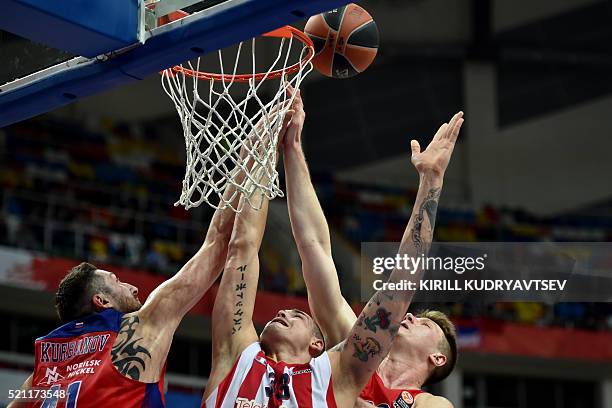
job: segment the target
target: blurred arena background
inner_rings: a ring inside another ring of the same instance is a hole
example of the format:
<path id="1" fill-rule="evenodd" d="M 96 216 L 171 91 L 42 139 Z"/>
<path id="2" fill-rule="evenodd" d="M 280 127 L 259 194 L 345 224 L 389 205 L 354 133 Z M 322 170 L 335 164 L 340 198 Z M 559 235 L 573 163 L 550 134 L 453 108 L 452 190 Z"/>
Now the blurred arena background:
<path id="1" fill-rule="evenodd" d="M 348 80 L 329 80 L 314 72 L 302 86 L 307 116 L 304 141 L 311 170 L 333 234 L 334 253 L 345 294 L 359 304 L 359 250 L 363 241 L 399 241 L 412 207 L 417 179 L 408 157 L 411 137 L 426 143 L 440 124 L 460 108 L 466 112 L 466 123 L 446 178 L 436 229 L 437 241 L 612 241 L 612 120 L 612 2 L 585 0 L 541 0 L 530 2 L 503 0 L 384 0 L 359 2 L 376 20 L 382 38 L 377 60 L 365 73 Z M 53 292 L 66 270 L 84 259 L 121 273 L 122 279 L 136 285 L 144 295 L 176 271 L 200 246 L 212 211 L 204 206 L 187 212 L 172 205 L 179 197 L 185 157 L 182 132 L 173 106 L 162 90 L 156 75 L 144 81 L 86 99 L 44 115 L 0 129 L 0 314 L 5 334 L 0 337 L 0 389 L 18 388 L 33 367 L 33 340 L 58 326 L 53 307 Z M 457 408 L 612 407 L 612 306 L 608 303 L 501 303 L 497 304 L 439 304 L 458 324 L 461 353 L 457 370 L 434 390 L 450 399 Z M 292 238 L 284 200 L 273 201 L 261 256 L 262 268 L 255 319 L 260 325 L 270 318 L 278 303 L 307 306 L 297 253 Z M 175 338 L 168 360 L 168 407 L 198 406 L 210 366 L 210 316 L 214 294 L 210 292 L 183 322 Z M 1 58 L 0 83 L 9 81 L 11 64 L 41 63 L 43 53 L 52 61 L 59 53 L 42 49 L 34 56 L 24 52 L 18 61 Z M 21 49 L 27 41 L 2 31 L 0 52 Z M 0 406 L 9 402 L 2 391 Z"/>

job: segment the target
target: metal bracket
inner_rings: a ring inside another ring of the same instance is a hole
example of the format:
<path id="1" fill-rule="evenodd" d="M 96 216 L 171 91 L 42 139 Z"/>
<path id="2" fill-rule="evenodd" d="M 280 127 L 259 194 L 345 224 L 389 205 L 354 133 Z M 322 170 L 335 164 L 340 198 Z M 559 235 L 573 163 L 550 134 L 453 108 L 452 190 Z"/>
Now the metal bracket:
<path id="1" fill-rule="evenodd" d="M 193 5 L 202 2 L 202 0 L 163 0 L 156 3 L 155 14 L 158 19 L 173 12 Z"/>
<path id="2" fill-rule="evenodd" d="M 155 10 L 152 10 L 146 7 L 144 7 L 144 26 L 146 31 L 149 31 L 155 28 L 157 28 L 158 24 L 158 20 L 156 16 Z"/>

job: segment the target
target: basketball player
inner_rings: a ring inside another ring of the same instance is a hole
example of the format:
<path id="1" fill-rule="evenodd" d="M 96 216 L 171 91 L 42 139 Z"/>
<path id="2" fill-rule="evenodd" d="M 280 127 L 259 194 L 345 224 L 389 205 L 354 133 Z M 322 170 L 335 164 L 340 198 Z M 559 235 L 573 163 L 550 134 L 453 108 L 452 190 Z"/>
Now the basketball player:
<path id="1" fill-rule="evenodd" d="M 227 254 L 227 248 L 235 219 L 235 212 L 229 208 L 215 211 L 202 247 L 182 268 L 178 273 L 155 289 L 142 306 L 138 296 L 138 288 L 122 280 L 113 272 L 102 270 L 88 263 L 82 263 L 71 270 L 60 283 L 56 297 L 56 308 L 63 325 L 35 342 L 35 370 L 21 389 L 35 391 L 32 395 L 43 397 L 36 401 L 14 401 L 9 407 L 55 407 L 58 401 L 65 400 L 66 408 L 107 407 L 164 407 L 163 388 L 166 359 L 174 333 L 184 315 L 190 310 L 212 285 L 222 270 Z M 236 205 L 239 196 L 231 185 L 224 193 L 224 198 Z M 244 179 L 244 172 L 236 171 L 233 176 L 238 184 Z"/>
<path id="2" fill-rule="evenodd" d="M 356 321 L 356 316 L 341 293 L 337 274 L 332 257 L 329 229 L 324 215 L 311 182 L 300 139 L 301 129 L 305 116 L 299 92 L 295 100 L 292 126 L 297 126 L 299 130 L 288 134 L 297 136 L 293 139 L 287 138 L 284 145 L 285 168 L 288 204 L 292 228 L 302 263 L 304 278 L 307 286 L 309 303 L 314 318 L 319 323 L 328 344 L 333 345 L 345 339 Z M 457 357 L 454 326 L 442 312 L 429 311 L 417 316 L 407 313 L 401 323 L 399 333 L 388 356 L 384 359 L 361 393 L 356 407 L 414 407 L 418 408 L 453 407 L 448 400 L 422 391 L 421 386 L 443 380 L 453 369 Z M 421 152 L 418 142 L 412 140 L 412 162 L 420 175 L 420 185 L 412 215 L 401 243 L 409 254 L 421 253 L 429 247 L 432 241 L 436 209 L 445 170 L 448 164 L 463 120 L 461 111 L 440 128 L 425 151 Z"/>
<path id="3" fill-rule="evenodd" d="M 262 210 L 256 212 L 247 208 L 236 221 L 228 249 L 228 256 L 213 311 L 213 339 L 212 368 L 203 399 L 203 406 L 210 408 L 228 407 L 246 408 L 283 407 L 287 408 L 330 407 L 352 407 L 379 365 L 388 353 L 401 325 L 411 330 L 412 324 L 404 315 L 413 293 L 380 291 L 374 295 L 357 320 L 343 337 L 345 341 L 326 353 L 323 335 L 314 320 L 303 311 L 281 309 L 258 336 L 252 320 L 259 268 L 258 252 L 263 235 L 267 213 L 267 203 L 263 203 Z M 415 205 L 420 217 L 411 224 L 405 233 L 414 239 L 401 245 L 400 252 L 425 252 L 428 245 L 420 236 L 431 234 L 441 185 L 441 178 L 425 175 Z M 298 93 L 292 118 L 285 136 L 284 151 L 286 161 L 296 163 L 298 159 L 290 156 L 300 154 L 299 145 L 303 111 Z M 460 113 L 453 119 L 452 124 L 443 126 L 436 137 L 445 148 L 451 149 L 462 121 Z M 424 153 L 422 166 L 434 166 L 443 173 L 451 153 L 438 150 L 436 154 Z M 410 273 L 404 270 L 393 270 L 389 282 L 412 279 Z M 435 355 L 436 364 L 441 366 L 447 359 L 441 352 Z"/>

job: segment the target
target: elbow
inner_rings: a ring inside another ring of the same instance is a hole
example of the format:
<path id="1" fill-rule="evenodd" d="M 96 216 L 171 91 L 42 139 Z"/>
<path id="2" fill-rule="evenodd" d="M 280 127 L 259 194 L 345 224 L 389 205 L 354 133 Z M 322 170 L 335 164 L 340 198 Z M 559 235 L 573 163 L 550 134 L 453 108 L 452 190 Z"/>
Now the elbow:
<path id="1" fill-rule="evenodd" d="M 232 259 L 240 260 L 244 260 L 245 257 L 250 257 L 252 253 L 257 253 L 259 249 L 259 245 L 255 240 L 245 236 L 238 237 L 234 236 L 229 242 L 227 252 L 227 258 L 229 263 Z"/>
<path id="2" fill-rule="evenodd" d="M 306 253 L 312 251 L 318 251 L 331 252 L 331 243 L 328 237 L 318 236 L 313 236 L 311 237 L 307 237 L 300 239 L 296 239 L 296 245 L 299 253 Z"/>
<path id="3" fill-rule="evenodd" d="M 209 226 L 205 239 L 205 243 L 207 243 L 210 245 L 218 244 L 226 246 L 231 237 L 232 231 L 233 223 L 227 222 L 222 222 L 220 223 L 213 220 Z"/>

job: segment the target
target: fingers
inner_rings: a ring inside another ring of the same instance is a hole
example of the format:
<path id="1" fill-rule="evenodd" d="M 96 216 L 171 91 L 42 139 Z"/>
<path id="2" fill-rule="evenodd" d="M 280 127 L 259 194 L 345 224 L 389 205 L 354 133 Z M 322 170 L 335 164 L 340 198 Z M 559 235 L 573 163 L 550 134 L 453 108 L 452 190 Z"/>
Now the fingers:
<path id="1" fill-rule="evenodd" d="M 421 149 L 418 141 L 416 140 L 411 140 L 411 150 L 412 156 L 413 156 L 420 153 Z"/>
<path id="2" fill-rule="evenodd" d="M 449 129 L 448 134 L 448 138 L 451 142 L 455 142 L 459 134 L 460 129 L 464 121 L 463 116 L 463 112 L 461 111 L 456 114 L 455 115 L 452 120 L 452 125 Z"/>
<path id="3" fill-rule="evenodd" d="M 291 84 L 287 84 L 286 91 L 288 98 L 292 98 L 294 94 L 296 98 L 300 96 L 300 91 L 298 87 L 297 91 Z"/>
<path id="4" fill-rule="evenodd" d="M 292 101 L 292 105 L 301 105 L 303 104 L 301 98 L 301 92 L 300 88 L 296 89 L 292 86 L 289 83 L 286 88 L 287 99 Z"/>
<path id="5" fill-rule="evenodd" d="M 288 109 L 284 118 L 284 126 L 286 127 L 290 126 L 291 121 L 293 118 L 294 113 L 295 115 L 295 110 L 293 109 Z"/>
<path id="6" fill-rule="evenodd" d="M 269 111 L 268 114 L 271 115 L 278 113 L 281 110 L 288 106 L 289 102 L 289 100 L 284 100 L 286 101 L 279 101 L 272 106 L 271 106 Z"/>
<path id="7" fill-rule="evenodd" d="M 457 139 L 462 125 L 464 123 L 464 119 L 463 118 L 459 118 L 454 127 L 452 130 L 450 138 L 451 142 L 455 143 Z"/>
<path id="8" fill-rule="evenodd" d="M 448 128 L 448 124 L 447 123 L 443 123 L 445 124 L 442 124 L 434 136 L 432 141 L 438 140 L 442 138 L 444 138 L 444 136 L 446 133 Z"/>
<path id="9" fill-rule="evenodd" d="M 293 101 L 294 104 L 301 104 L 301 90 L 298 89 L 293 92 L 294 96 L 295 94 Z"/>
<path id="10" fill-rule="evenodd" d="M 457 124 L 460 120 L 463 121 L 462 116 L 463 118 L 463 113 L 464 112 L 460 111 L 453 116 L 447 129 L 444 138 L 448 139 L 452 139 L 454 134 L 455 140 L 458 133 Z"/>
<path id="11" fill-rule="evenodd" d="M 288 129 L 290 128 L 293 117 L 294 113 L 295 115 L 295 110 L 291 109 L 288 109 L 283 119 L 283 123 L 282 123 L 278 138 L 278 143 L 277 147 L 285 143 L 285 136 Z"/>
<path id="12" fill-rule="evenodd" d="M 301 90 L 297 89 L 294 94 L 293 100 L 291 106 L 291 108 L 294 112 L 299 114 L 302 119 L 303 119 L 304 111 L 303 103 L 301 97 Z"/>

